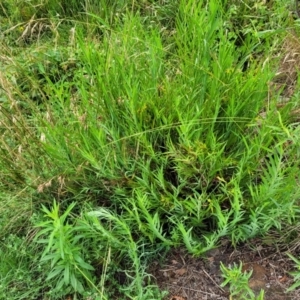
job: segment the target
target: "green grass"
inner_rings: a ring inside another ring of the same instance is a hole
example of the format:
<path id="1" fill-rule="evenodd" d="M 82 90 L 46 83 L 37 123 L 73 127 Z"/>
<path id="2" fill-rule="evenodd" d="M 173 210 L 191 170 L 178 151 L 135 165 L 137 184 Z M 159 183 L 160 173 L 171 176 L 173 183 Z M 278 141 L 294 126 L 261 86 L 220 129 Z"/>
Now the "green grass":
<path id="1" fill-rule="evenodd" d="M 274 58 L 287 31 L 296 24 L 288 17 L 288 3 L 276 0 L 271 10 L 264 4 L 237 5 L 235 1 L 202 1 L 182 0 L 176 5 L 171 1 L 119 1 L 117 5 L 106 1 L 86 1 L 82 7 L 75 2 L 65 6 L 52 1 L 39 5 L 38 1 L 31 1 L 25 13 L 22 8 L 27 2 L 19 1 L 17 7 L 10 1 L 5 1 L 0 12 L 8 21 L 1 52 L 0 94 L 1 108 L 0 168 L 1 256 L 8 257 L 0 265 L 0 293 L 8 299 L 36 299 L 40 296 L 58 299 L 69 294 L 86 299 L 160 299 L 164 296 L 153 284 L 146 268 L 153 259 L 162 256 L 171 248 L 184 246 L 189 252 L 197 256 L 216 246 L 221 237 L 228 237 L 234 245 L 255 236 L 268 234 L 269 229 L 283 230 L 286 224 L 297 224 L 299 219 L 298 198 L 299 127 L 288 112 L 298 106 L 298 97 L 293 97 L 286 107 L 278 108 L 279 95 L 269 93 L 269 83 L 275 75 L 278 62 Z M 126 272 L 126 282 L 117 281 L 117 275 Z"/>

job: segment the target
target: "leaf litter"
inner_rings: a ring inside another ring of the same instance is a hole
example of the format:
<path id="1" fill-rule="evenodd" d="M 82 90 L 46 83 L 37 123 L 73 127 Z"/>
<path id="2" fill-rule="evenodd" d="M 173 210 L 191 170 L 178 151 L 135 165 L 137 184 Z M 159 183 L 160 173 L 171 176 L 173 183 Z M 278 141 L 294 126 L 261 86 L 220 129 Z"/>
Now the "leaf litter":
<path id="1" fill-rule="evenodd" d="M 187 251 L 181 248 L 171 250 L 163 262 L 154 261 L 149 270 L 160 289 L 168 291 L 168 295 L 163 300 L 216 300 L 239 299 L 237 298 L 230 298 L 229 287 L 220 287 L 224 280 L 221 273 L 220 264 L 222 263 L 227 267 L 237 264 L 242 263 L 244 272 L 253 271 L 248 285 L 257 296 L 262 288 L 265 292 L 264 300 L 293 300 L 300 299 L 300 289 L 289 293 L 285 291 L 293 284 L 293 278 L 289 273 L 295 268 L 294 264 L 284 251 L 280 250 L 275 243 L 267 246 L 262 239 L 253 239 L 247 243 L 233 248 L 229 242 L 222 246 L 208 251 L 204 257 L 197 258 L 187 253 Z"/>

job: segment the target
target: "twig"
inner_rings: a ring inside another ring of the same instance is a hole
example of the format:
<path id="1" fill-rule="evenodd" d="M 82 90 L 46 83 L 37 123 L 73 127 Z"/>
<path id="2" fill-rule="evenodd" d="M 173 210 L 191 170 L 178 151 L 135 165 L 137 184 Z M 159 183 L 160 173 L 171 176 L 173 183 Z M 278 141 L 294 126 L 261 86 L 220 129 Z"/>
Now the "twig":
<path id="1" fill-rule="evenodd" d="M 188 290 L 196 292 L 198 292 L 208 295 L 213 296 L 217 296 L 221 297 L 221 295 L 219 295 L 212 293 L 207 292 L 200 290 L 198 290 L 182 286 L 175 285 L 171 284 L 167 284 L 170 286 L 185 289 L 183 290 Z"/>
<path id="2" fill-rule="evenodd" d="M 205 274 L 214 284 L 216 286 L 224 293 L 225 293 L 225 290 L 221 287 L 219 287 L 221 286 L 217 284 L 211 276 L 207 273 L 205 269 L 202 269 L 202 270 Z"/>

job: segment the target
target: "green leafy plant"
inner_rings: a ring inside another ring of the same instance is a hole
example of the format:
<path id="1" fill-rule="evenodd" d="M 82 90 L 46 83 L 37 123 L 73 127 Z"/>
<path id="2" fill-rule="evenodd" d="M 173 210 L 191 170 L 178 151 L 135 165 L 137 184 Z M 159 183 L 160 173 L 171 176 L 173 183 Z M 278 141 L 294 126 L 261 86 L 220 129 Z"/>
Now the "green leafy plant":
<path id="1" fill-rule="evenodd" d="M 249 288 L 248 282 L 253 272 L 242 272 L 242 263 L 239 264 L 239 266 L 235 264 L 232 266 L 227 268 L 222 262 L 221 264 L 221 270 L 224 281 L 220 286 L 224 287 L 229 284 L 230 299 L 243 299 L 247 300 L 251 299 L 256 300 L 264 300 L 264 290 L 261 291 L 257 298 L 254 293 L 250 287 Z"/>
<path id="2" fill-rule="evenodd" d="M 0 83 L 0 207 L 1 235 L 18 234 L 24 239 L 39 229 L 34 245 L 42 254 L 41 261 L 33 260 L 34 268 L 45 279 L 54 299 L 68 293 L 95 294 L 99 297 L 111 299 L 115 289 L 123 297 L 143 299 L 157 299 L 161 296 L 145 269 L 155 254 L 181 246 L 197 257 L 216 245 L 222 237 L 228 237 L 234 245 L 272 229 L 282 230 L 282 224 L 297 224 L 299 220 L 298 200 L 300 196 L 298 186 L 299 160 L 299 125 L 292 120 L 289 107 L 300 108 L 297 96 L 284 108 L 278 106 L 279 95 L 270 93 L 270 82 L 278 70 L 272 53 L 282 41 L 281 32 L 293 25 L 287 16 L 286 1 L 261 2 L 170 0 L 152 1 L 69 1 L 19 1 L 17 6 L 10 0 L 5 0 L 0 6 L 5 35 L 10 35 L 17 30 L 19 35 L 38 37 L 18 44 L 1 40 Z M 120 283 L 113 277 L 118 269 L 127 274 L 126 282 Z M 11 265 L 19 271 L 21 257 Z M 20 283 L 19 298 L 27 289 Z M 24 257 L 33 253 L 29 247 Z M 1 253 L 6 253 L 5 247 L 1 245 Z M 3 263 L 3 271 L 9 266 Z"/>
<path id="3" fill-rule="evenodd" d="M 292 254 L 288 253 L 287 254 L 291 260 L 292 259 L 296 266 L 297 270 L 293 271 L 290 273 L 294 278 L 294 282 L 288 289 L 288 291 L 292 291 L 299 287 L 300 285 L 300 260 L 293 256 Z"/>
<path id="4" fill-rule="evenodd" d="M 43 265 L 50 266 L 50 270 L 46 280 L 51 280 L 55 282 L 55 291 L 57 292 L 64 288 L 69 292 L 74 291 L 74 292 L 83 293 L 85 289 L 85 283 L 92 283 L 92 278 L 91 273 L 94 269 L 90 264 L 86 262 L 83 255 L 84 249 L 83 244 L 81 240 L 83 236 L 76 233 L 77 227 L 70 223 L 70 211 L 74 208 L 75 203 L 70 204 L 63 214 L 60 215 L 60 206 L 54 201 L 52 210 L 50 210 L 43 206 L 42 210 L 45 214 L 46 220 L 35 225 L 41 229 L 37 234 L 35 238 L 36 242 L 45 246 L 41 258 L 41 262 Z"/>
<path id="5" fill-rule="evenodd" d="M 131 270 L 127 272 L 127 282 L 124 286 L 118 285 L 115 287 L 121 292 L 131 299 L 153 299 L 156 297 L 161 300 L 166 293 L 157 290 L 157 288 L 151 283 L 151 279 L 145 271 L 145 268 L 143 263 L 143 249 L 151 246 L 143 243 L 144 239 L 142 238 L 136 241 L 134 240 L 130 220 L 125 220 L 104 208 L 98 208 L 97 210 L 86 212 L 85 219 L 80 222 L 80 228 L 90 240 L 97 244 L 104 244 L 112 256 L 119 257 L 118 261 L 110 262 L 111 266 L 118 266 L 120 262 L 124 261 L 128 262 L 126 264 L 131 265 Z M 111 277 L 106 277 L 106 271 L 105 271 L 100 284 L 101 294 L 105 291 L 105 280 L 111 281 Z M 109 266 L 105 264 L 104 270 Z M 148 284 L 145 286 L 145 281 Z"/>

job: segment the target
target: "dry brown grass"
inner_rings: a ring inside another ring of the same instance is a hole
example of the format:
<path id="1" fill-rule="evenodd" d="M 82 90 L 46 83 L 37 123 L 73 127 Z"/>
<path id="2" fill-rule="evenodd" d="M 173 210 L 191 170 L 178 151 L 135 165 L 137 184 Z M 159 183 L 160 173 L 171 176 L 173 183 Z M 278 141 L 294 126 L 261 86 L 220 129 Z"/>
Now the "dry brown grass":
<path id="1" fill-rule="evenodd" d="M 279 54 L 282 58 L 281 58 L 278 70 L 274 79 L 272 83 L 276 91 L 281 91 L 281 95 L 283 99 L 287 100 L 291 98 L 294 94 L 297 86 L 298 74 L 300 67 L 300 41 L 299 37 L 297 37 L 295 33 L 289 33 L 285 39 Z"/>

